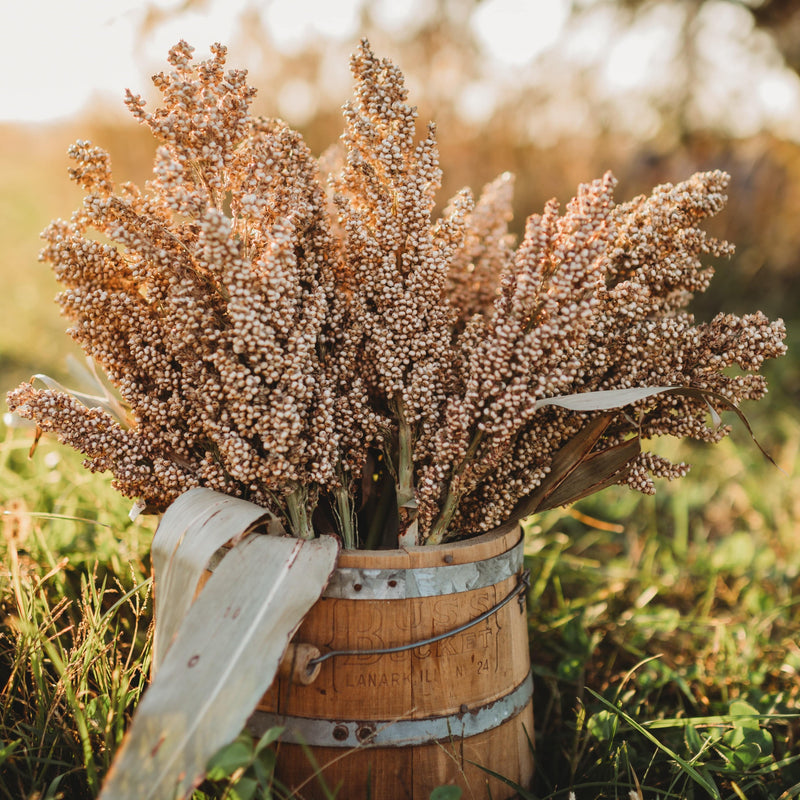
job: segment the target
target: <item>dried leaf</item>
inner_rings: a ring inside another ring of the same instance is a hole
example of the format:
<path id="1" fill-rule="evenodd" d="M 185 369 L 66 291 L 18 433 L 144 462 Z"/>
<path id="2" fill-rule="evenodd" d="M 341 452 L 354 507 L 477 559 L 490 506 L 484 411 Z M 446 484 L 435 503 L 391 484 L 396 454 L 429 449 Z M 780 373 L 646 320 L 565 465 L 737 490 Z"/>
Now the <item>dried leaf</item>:
<path id="1" fill-rule="evenodd" d="M 30 382 L 37 380 L 44 384 L 50 390 L 70 395 L 88 408 L 100 407 L 112 416 L 124 427 L 128 427 L 130 423 L 128 414 L 122 405 L 108 393 L 101 395 L 94 395 L 67 388 L 58 381 L 45 374 L 39 373 L 32 377 Z"/>
<path id="2" fill-rule="evenodd" d="M 627 465 L 641 452 L 639 436 L 590 455 L 592 449 L 600 439 L 615 414 L 607 413 L 592 420 L 564 445 L 555 455 L 551 463 L 551 470 L 536 490 L 518 503 L 509 520 L 519 520 L 534 513 L 569 504 L 619 482 Z M 739 408 L 727 398 L 710 390 L 677 386 L 653 386 L 627 389 L 594 391 L 548 398 L 536 403 L 537 408 L 553 405 L 576 411 L 611 411 L 659 394 L 676 394 L 703 400 L 708 407 L 714 424 L 718 426 L 721 422 L 719 414 L 711 403 L 710 398 L 738 415 L 756 445 L 770 462 L 778 466 L 757 440 L 747 418 Z"/>
<path id="3" fill-rule="evenodd" d="M 725 396 L 710 390 L 690 387 L 671 387 L 668 391 L 675 394 L 698 398 L 704 400 L 709 407 L 714 421 L 717 426 L 721 421 L 718 413 L 709 402 L 709 398 L 713 399 L 727 410 L 734 412 L 746 428 L 753 442 L 767 459 L 782 472 L 784 472 L 756 438 L 753 430 L 747 418 L 740 408 Z"/>
<path id="4" fill-rule="evenodd" d="M 335 568 L 339 542 L 333 537 L 304 540 L 255 533 L 240 540 L 221 561 L 186 616 L 153 681 L 141 701 L 129 731 L 101 793 L 102 800 L 163 800 L 184 797 L 201 782 L 209 757 L 239 734 L 258 701 L 272 682 L 290 638 L 313 603 L 318 599 Z"/>
<path id="5" fill-rule="evenodd" d="M 546 498 L 551 495 L 589 454 L 605 431 L 614 415 L 604 414 L 590 421 L 558 451 L 552 459 L 550 471 L 533 493 L 519 502 L 512 513 L 512 520 L 518 520 L 530 515 L 541 509 Z"/>
<path id="6" fill-rule="evenodd" d="M 553 405 L 576 411 L 592 411 L 616 409 L 653 396 L 666 393 L 691 397 L 705 401 L 709 409 L 714 425 L 722 424 L 717 410 L 709 403 L 709 398 L 720 404 L 727 410 L 733 411 L 745 426 L 751 438 L 762 453 L 773 465 L 778 466 L 774 460 L 758 441 L 744 413 L 727 397 L 711 390 L 699 388 L 673 385 L 665 386 L 638 387 L 626 389 L 603 390 L 559 396 L 537 401 L 536 408 Z"/>
<path id="7" fill-rule="evenodd" d="M 279 534 L 284 532 L 280 522 L 262 507 L 206 488 L 195 488 L 179 496 L 165 512 L 154 537 L 151 550 L 154 577 L 155 615 L 156 623 L 153 648 L 153 671 L 157 670 L 193 599 L 199 581 L 214 554 L 226 543 L 249 532 L 258 524 L 269 520 L 269 533 Z"/>
<path id="8" fill-rule="evenodd" d="M 536 402 L 536 409 L 551 405 L 562 407 L 574 411 L 595 411 L 616 409 L 655 395 L 682 388 L 675 386 L 652 386 L 622 389 L 602 390 L 571 394 L 542 399 Z"/>
<path id="9" fill-rule="evenodd" d="M 634 438 L 592 454 L 581 461 L 565 480 L 560 483 L 536 508 L 537 512 L 569 504 L 618 482 L 623 471 L 641 452 L 639 437 Z"/>

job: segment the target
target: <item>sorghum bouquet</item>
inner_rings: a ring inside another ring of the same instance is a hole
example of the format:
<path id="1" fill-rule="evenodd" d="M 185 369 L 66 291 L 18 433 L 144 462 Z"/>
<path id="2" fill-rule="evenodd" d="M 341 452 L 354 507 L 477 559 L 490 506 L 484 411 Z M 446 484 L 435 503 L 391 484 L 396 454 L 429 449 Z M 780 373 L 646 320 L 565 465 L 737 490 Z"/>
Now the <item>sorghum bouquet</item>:
<path id="1" fill-rule="evenodd" d="M 129 91 L 126 105 L 160 142 L 150 183 L 114 187 L 108 153 L 83 141 L 71 147 L 72 177 L 87 193 L 82 209 L 46 228 L 43 255 L 64 287 L 57 300 L 72 323 L 70 332 L 118 390 L 118 400 L 104 409 L 71 392 L 25 383 L 7 396 L 11 409 L 85 454 L 88 469 L 113 472 L 115 488 L 152 509 L 162 509 L 184 491 L 201 485 L 269 507 L 296 537 L 338 533 L 347 547 L 436 543 L 475 535 L 539 509 L 565 504 L 614 482 L 652 493 L 652 477 L 680 477 L 688 468 L 641 450 L 640 441 L 663 434 L 716 442 L 728 429 L 708 422 L 710 408 L 764 396 L 763 360 L 783 354 L 784 325 L 759 313 L 696 324 L 686 305 L 712 278 L 702 256 L 727 256 L 733 248 L 708 236 L 697 226 L 724 206 L 728 175 L 710 171 L 617 205 L 611 174 L 582 186 L 561 214 L 555 200 L 529 219 L 517 247 L 510 233 L 512 177 L 502 174 L 475 199 L 464 189 L 434 218 L 440 175 L 434 126 L 419 134 L 400 71 L 362 44 L 352 61 L 356 95 L 344 108 L 345 130 L 338 147 L 315 159 L 300 135 L 280 120 L 251 117 L 245 71 L 225 71 L 226 48 L 216 44 L 209 60 L 193 62 L 192 48 L 182 41 L 168 55 L 173 71 L 154 76 L 164 102 L 153 110 Z"/>

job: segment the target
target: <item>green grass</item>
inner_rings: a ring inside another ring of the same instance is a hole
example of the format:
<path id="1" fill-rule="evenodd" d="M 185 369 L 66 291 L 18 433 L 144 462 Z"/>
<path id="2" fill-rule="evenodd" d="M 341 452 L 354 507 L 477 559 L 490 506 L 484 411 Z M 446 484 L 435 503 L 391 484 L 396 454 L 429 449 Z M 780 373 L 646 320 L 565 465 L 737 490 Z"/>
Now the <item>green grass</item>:
<path id="1" fill-rule="evenodd" d="M 800 554 L 797 462 L 800 428 L 796 418 L 776 412 L 768 422 L 773 453 L 786 474 L 769 465 L 742 435 L 713 447 L 658 446 L 659 452 L 687 457 L 696 464 L 689 477 L 649 498 L 613 489 L 580 505 L 582 513 L 620 525 L 621 530 L 604 530 L 574 518 L 550 517 L 536 521 L 529 536 L 528 557 L 535 577 L 531 595 L 531 640 L 537 688 L 537 753 L 544 768 L 537 771 L 536 797 L 560 797 L 573 788 L 579 797 L 611 797 L 641 790 L 645 797 L 789 798 L 800 795 L 800 756 L 795 739 L 800 728 L 800 647 Z"/>
<path id="2" fill-rule="evenodd" d="M 523 797 L 576 798 L 787 798 L 800 796 L 800 536 L 799 421 L 780 394 L 775 404 L 755 413 L 751 423 L 783 471 L 767 463 L 737 423 L 733 437 L 714 447 L 658 442 L 657 451 L 695 464 L 688 479 L 660 487 L 654 499 L 616 488 L 580 503 L 573 515 L 553 511 L 530 522 L 526 555 L 532 574 L 529 614 L 535 680 L 537 766 L 534 785 Z M 155 520 L 128 521 L 129 503 L 111 491 L 107 477 L 85 473 L 76 455 L 44 440 L 30 461 L 30 433 L 5 430 L 0 448 L 1 524 L 0 635 L 0 798 L 95 798 L 148 675 L 151 611 L 148 552 Z M 214 777 L 196 797 L 260 797 L 271 782 L 271 752 L 241 740 L 217 758 Z"/>
<path id="3" fill-rule="evenodd" d="M 104 477 L 84 473 L 75 454 L 48 444 L 29 462 L 30 436 L 6 433 L 0 447 L 0 483 L 3 487 L 0 587 L 0 795 L 11 800 L 28 797 L 94 797 L 124 733 L 126 715 L 144 687 L 149 666 L 150 597 L 146 557 L 151 529 L 126 524 L 126 503 L 112 494 Z"/>

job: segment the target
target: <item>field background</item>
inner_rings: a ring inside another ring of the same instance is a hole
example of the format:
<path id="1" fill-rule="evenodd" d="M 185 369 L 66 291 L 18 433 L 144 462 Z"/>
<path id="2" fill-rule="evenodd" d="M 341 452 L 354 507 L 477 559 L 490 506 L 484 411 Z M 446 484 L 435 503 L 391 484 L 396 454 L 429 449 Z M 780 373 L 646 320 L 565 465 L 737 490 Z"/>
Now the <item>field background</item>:
<path id="1" fill-rule="evenodd" d="M 460 78 L 474 76 L 479 37 L 463 22 L 479 3 L 441 2 L 421 26 L 399 32 L 380 26 L 365 3 L 364 25 L 378 54 L 390 56 L 406 73 L 423 121 L 437 119 L 444 178 L 442 202 L 465 184 L 476 190 L 505 169 L 517 174 L 515 231 L 553 195 L 565 204 L 578 186 L 610 169 L 619 177 L 619 201 L 703 169 L 726 169 L 732 176 L 729 206 L 708 228 L 737 245 L 736 256 L 718 264 L 711 290 L 693 306 L 702 320 L 721 310 L 742 313 L 758 309 L 787 321 L 789 355 L 768 368 L 770 394 L 763 403 L 742 409 L 780 469 L 765 460 L 735 418 L 733 436 L 715 448 L 670 442 L 655 443 L 657 451 L 695 464 L 687 480 L 660 486 L 654 499 L 612 489 L 568 512 L 552 512 L 529 522 L 530 620 L 537 689 L 537 797 L 622 797 L 641 789 L 644 797 L 800 797 L 800 607 L 800 415 L 800 363 L 797 356 L 800 284 L 800 145 L 790 126 L 765 121 L 742 132 L 730 120 L 755 99 L 744 91 L 715 118 L 703 87 L 699 15 L 734 7 L 747 16 L 754 51 L 769 44 L 772 61 L 797 78 L 800 20 L 790 3 L 697 2 L 601 2 L 574 7 L 612 6 L 620 36 L 659 8 L 687 8 L 684 45 L 668 68 L 683 76 L 677 91 L 655 86 L 634 99 L 657 111 L 656 123 L 643 134 L 620 112 L 633 98 L 599 98 L 582 82 L 558 72 L 553 53 L 538 62 L 540 84 L 518 89 L 507 79 L 488 119 L 465 119 L 454 103 Z M 155 521 L 127 522 L 128 501 L 111 493 L 106 476 L 87 475 L 74 455 L 47 441 L 29 461 L 30 432 L 0 427 L 0 504 L 3 525 L 0 612 L 0 798 L 94 797 L 143 684 L 149 657 L 148 545 Z M 79 119 L 39 125 L 0 124 L 0 388 L 6 389 L 40 371 L 69 382 L 68 356 L 78 357 L 52 299 L 58 288 L 45 265 L 37 263 L 38 234 L 52 218 L 69 215 L 82 199 L 67 179 L 66 146 L 79 137 L 108 148 L 117 179 L 145 182 L 154 145 L 126 116 L 97 106 Z M 253 59 L 259 113 L 274 114 L 280 84 L 301 79 L 313 87 L 333 55 L 344 60 L 355 41 L 315 41 L 292 55 L 271 50 L 244 24 L 231 48 Z M 285 114 L 319 154 L 342 131 L 338 106 L 348 97 L 346 91 L 317 96 L 311 112 L 285 104 Z M 545 126 L 568 93 L 583 93 L 584 115 Z M 800 130 L 800 103 L 792 113 Z M 189 1 L 186 13 L 204 6 Z"/>

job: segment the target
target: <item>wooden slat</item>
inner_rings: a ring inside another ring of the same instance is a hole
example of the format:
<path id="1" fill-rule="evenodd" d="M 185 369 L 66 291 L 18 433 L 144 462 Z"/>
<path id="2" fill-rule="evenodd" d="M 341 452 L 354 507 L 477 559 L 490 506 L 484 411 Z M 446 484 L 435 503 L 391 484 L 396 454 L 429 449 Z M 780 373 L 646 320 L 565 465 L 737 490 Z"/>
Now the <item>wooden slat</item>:
<path id="1" fill-rule="evenodd" d="M 337 656 L 322 663 L 319 675 L 311 686 L 300 686 L 278 680 L 258 705 L 261 710 L 314 720 L 417 720 L 454 715 L 491 704 L 525 681 L 530 668 L 527 616 L 514 600 L 482 622 L 454 636 L 414 649 L 385 655 Z M 488 798 L 485 773 L 467 763 L 465 753 L 524 784 L 530 780 L 533 761 L 522 726 L 523 721 L 532 737 L 532 707 L 530 703 L 516 718 L 492 730 L 449 743 L 409 747 L 367 748 L 350 753 L 340 748 L 314 747 L 314 756 L 320 764 L 329 764 L 324 773 L 329 786 L 343 782 L 342 797 L 426 798 L 438 783 L 454 782 L 466 789 L 464 797 Z M 322 597 L 309 612 L 294 639 L 315 645 L 321 652 L 391 647 L 431 637 L 472 620 L 507 596 L 517 584 L 518 575 L 498 576 L 497 583 L 469 591 L 403 599 L 365 600 L 352 597 Z M 462 564 L 494 558 L 518 544 L 522 531 L 515 526 L 474 539 L 447 545 L 405 548 L 401 551 L 345 551 L 338 562 L 350 569 L 410 569 Z M 307 756 L 298 745 L 281 744 L 278 756 L 279 779 L 297 788 L 310 777 Z M 326 797 L 313 780 L 299 793 L 306 798 Z M 491 797 L 498 800 L 514 793 L 491 779 Z"/>

